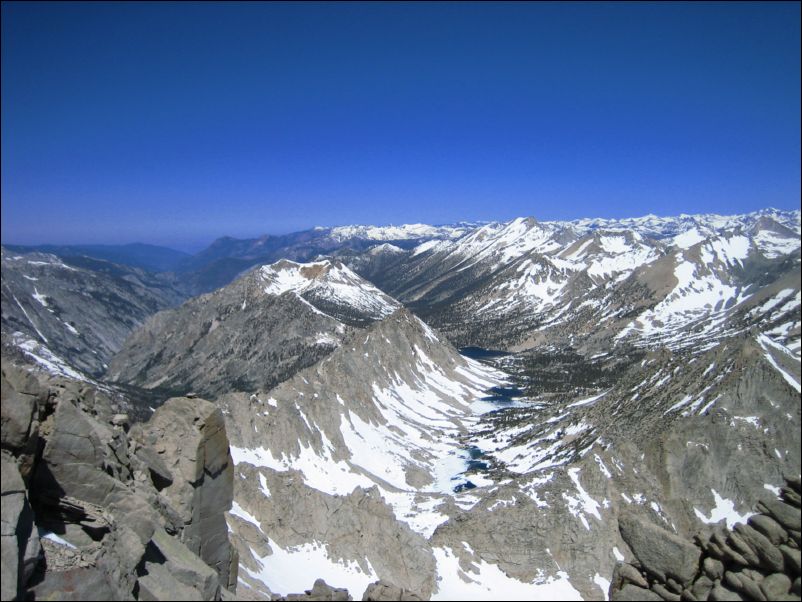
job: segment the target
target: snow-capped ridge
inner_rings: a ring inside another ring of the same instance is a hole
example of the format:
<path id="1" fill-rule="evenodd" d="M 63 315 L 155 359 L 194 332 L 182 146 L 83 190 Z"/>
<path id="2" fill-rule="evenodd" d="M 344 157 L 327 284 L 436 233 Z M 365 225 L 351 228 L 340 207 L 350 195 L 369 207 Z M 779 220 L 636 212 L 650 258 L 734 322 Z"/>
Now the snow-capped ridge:
<path id="1" fill-rule="evenodd" d="M 340 261 L 327 259 L 315 262 L 303 263 L 283 259 L 275 263 L 259 268 L 258 273 L 266 294 L 278 296 L 290 292 L 309 302 L 320 310 L 326 312 L 329 305 L 350 307 L 371 319 L 378 319 L 392 313 L 400 304 L 351 270 Z"/>
<path id="2" fill-rule="evenodd" d="M 395 240 L 409 240 L 429 238 L 446 239 L 458 238 L 469 230 L 469 226 L 459 224 L 452 226 L 435 226 L 419 223 L 412 224 L 379 226 L 365 225 L 354 225 L 334 227 L 330 231 L 330 236 L 334 239 L 342 242 L 351 239 L 361 239 L 390 241 Z"/>
<path id="3" fill-rule="evenodd" d="M 319 261 L 303 263 L 283 259 L 272 264 L 259 267 L 259 275 L 266 284 L 264 290 L 266 294 L 279 295 L 289 291 L 300 293 L 319 287 L 327 283 L 360 288 L 381 293 L 371 284 L 355 273 L 340 261 L 329 259 L 323 259 Z"/>
<path id="4" fill-rule="evenodd" d="M 372 255 L 378 255 L 383 253 L 396 254 L 400 254 L 405 253 L 404 249 L 390 243 L 383 243 L 370 248 L 368 253 Z"/>

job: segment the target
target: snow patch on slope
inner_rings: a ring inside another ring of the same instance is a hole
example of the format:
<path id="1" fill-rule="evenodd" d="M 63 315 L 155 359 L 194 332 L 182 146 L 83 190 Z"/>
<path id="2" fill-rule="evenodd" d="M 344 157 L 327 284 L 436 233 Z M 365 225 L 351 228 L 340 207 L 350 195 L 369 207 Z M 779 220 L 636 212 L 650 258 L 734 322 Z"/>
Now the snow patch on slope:
<path id="1" fill-rule="evenodd" d="M 283 595 L 302 592 L 309 587 L 311 578 L 321 578 L 337 587 L 347 588 L 350 594 L 359 600 L 369 584 L 379 578 L 368 560 L 363 561 L 367 564 L 367 569 L 363 569 L 358 562 L 331 558 L 328 554 L 326 548 L 322 543 L 315 542 L 284 548 L 268 537 L 268 544 L 273 553 L 262 557 L 251 550 L 261 569 L 254 572 L 244 564 L 240 565 L 251 577 L 260 581 L 274 593 Z"/>
<path id="2" fill-rule="evenodd" d="M 556 577 L 536 579 L 533 583 L 526 583 L 510 577 L 497 566 L 480 559 L 471 563 L 471 568 L 467 573 L 461 569 L 459 560 L 450 547 L 433 549 L 437 565 L 437 583 L 438 591 L 432 596 L 431 600 L 482 600 L 495 601 L 501 599 L 513 601 L 560 600 L 582 600 L 581 594 L 570 584 L 567 573 L 559 571 Z"/>

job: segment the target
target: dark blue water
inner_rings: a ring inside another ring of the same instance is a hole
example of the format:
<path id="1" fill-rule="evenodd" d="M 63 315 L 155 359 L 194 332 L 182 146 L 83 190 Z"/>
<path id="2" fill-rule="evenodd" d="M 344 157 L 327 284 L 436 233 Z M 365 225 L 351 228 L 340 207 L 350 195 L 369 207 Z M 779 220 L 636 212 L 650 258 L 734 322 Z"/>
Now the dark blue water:
<path id="1" fill-rule="evenodd" d="M 491 359 L 508 356 L 511 353 L 499 350 L 495 350 L 472 346 L 469 346 L 458 349 L 460 353 L 465 356 L 476 360 Z"/>
<path id="2" fill-rule="evenodd" d="M 465 490 L 469 490 L 475 488 L 477 486 L 470 481 L 466 481 L 465 483 L 456 486 L 453 490 L 456 493 L 458 493 Z"/>
<path id="3" fill-rule="evenodd" d="M 475 446 L 470 446 L 467 450 L 472 461 L 482 457 L 484 453 L 479 447 Z"/>
<path id="4" fill-rule="evenodd" d="M 466 449 L 469 458 L 466 463 L 466 471 L 474 470 L 479 471 L 483 471 L 488 469 L 488 463 L 479 460 L 484 456 L 484 452 L 477 446 L 471 446 Z M 465 481 L 455 486 L 453 490 L 455 493 L 476 488 L 476 485 L 466 478 Z M 452 478 L 452 481 L 457 481 L 464 478 L 464 473 L 462 473 Z"/>
<path id="5" fill-rule="evenodd" d="M 518 398 L 524 395 L 524 391 L 515 386 L 498 386 L 487 390 L 487 396 L 480 398 L 484 401 L 497 403 L 502 407 L 512 403 Z M 459 350 L 461 354 L 469 358 L 486 362 L 493 365 L 493 359 L 512 355 L 507 352 L 477 347 L 464 347 Z M 484 453 L 479 447 L 472 445 L 467 448 L 468 455 L 465 472 L 476 471 L 486 471 L 489 467 L 488 463 L 482 460 Z M 456 493 L 476 488 L 475 484 L 466 478 L 464 472 L 452 478 L 452 481 L 462 481 L 452 489 Z"/>
<path id="6" fill-rule="evenodd" d="M 513 402 L 517 398 L 523 395 L 524 393 L 520 388 L 513 386 L 506 387 L 493 387 L 487 391 L 491 394 L 480 399 L 484 401 L 496 402 L 505 404 Z"/>

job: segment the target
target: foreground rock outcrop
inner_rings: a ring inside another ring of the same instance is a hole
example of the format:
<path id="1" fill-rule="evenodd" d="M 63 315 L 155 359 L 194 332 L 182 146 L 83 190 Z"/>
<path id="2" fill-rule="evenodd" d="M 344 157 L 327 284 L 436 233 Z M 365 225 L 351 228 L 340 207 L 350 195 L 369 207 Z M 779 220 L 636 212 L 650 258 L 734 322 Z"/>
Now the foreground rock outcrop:
<path id="1" fill-rule="evenodd" d="M 216 600 L 236 586 L 238 559 L 229 542 L 224 514 L 232 506 L 233 470 L 222 414 L 213 404 L 201 399 L 176 398 L 166 401 L 147 423 L 129 426 L 128 416 L 120 414 L 102 390 L 57 379 L 40 379 L 5 361 L 2 367 L 2 599 Z"/>
<path id="2" fill-rule="evenodd" d="M 697 535 L 694 543 L 688 542 L 635 516 L 622 516 L 619 522 L 621 534 L 636 558 L 636 564 L 618 563 L 610 587 L 610 600 L 689 600 L 800 600 L 801 591 L 800 552 L 800 524 L 802 520 L 800 478 L 789 478 L 781 491 L 781 498 L 761 501 L 756 506 L 757 513 L 749 517 L 747 524 L 737 523 L 732 530 L 718 525 L 711 533 Z"/>

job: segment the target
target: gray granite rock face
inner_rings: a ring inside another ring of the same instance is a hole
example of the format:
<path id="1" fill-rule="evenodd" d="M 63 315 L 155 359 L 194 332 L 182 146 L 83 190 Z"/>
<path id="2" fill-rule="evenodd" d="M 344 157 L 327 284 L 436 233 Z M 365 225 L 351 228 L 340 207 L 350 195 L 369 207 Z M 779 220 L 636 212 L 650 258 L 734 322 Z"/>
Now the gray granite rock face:
<path id="1" fill-rule="evenodd" d="M 380 580 L 370 584 L 366 589 L 362 598 L 363 601 L 383 602 L 398 601 L 419 601 L 424 599 L 413 592 L 408 591 L 391 583 Z"/>
<path id="2" fill-rule="evenodd" d="M 12 449 L 18 449 L 23 446 L 28 439 L 36 405 L 35 397 L 11 390 L 3 397 L 9 401 L 3 404 L 0 410 L 0 423 L 2 431 L 0 435 L 3 448 Z M 3 378 L 3 387 L 7 386 Z"/>
<path id="3" fill-rule="evenodd" d="M 614 591 L 611 598 L 614 602 L 658 601 L 663 601 L 662 597 L 648 589 L 636 586 L 632 584 L 627 584 L 619 590 Z"/>
<path id="4" fill-rule="evenodd" d="M 323 579 L 317 579 L 314 583 L 312 588 L 301 594 L 289 594 L 275 599 L 290 602 L 344 601 L 349 601 L 353 599 L 346 589 L 329 586 Z"/>
<path id="5" fill-rule="evenodd" d="M 357 563 L 365 571 L 369 564 L 378 574 L 393 580 L 399 589 L 424 599 L 430 596 L 434 586 L 435 562 L 430 547 L 424 538 L 396 519 L 390 506 L 384 502 L 378 490 L 357 488 L 347 496 L 333 496 L 305 486 L 293 473 L 284 474 L 265 468 L 255 468 L 244 464 L 238 466 L 235 495 L 241 507 L 261 520 L 258 527 L 234 515 L 229 518 L 233 539 L 240 552 L 242 565 L 248 569 L 259 570 L 256 555 L 267 556 L 270 552 L 266 534 L 278 545 L 287 548 L 318 540 L 326 540 L 328 556 L 338 562 Z M 259 489 L 252 489 L 247 483 L 262 483 L 272 494 L 266 499 Z M 247 571 L 242 571 L 241 578 L 250 583 Z"/>
<path id="6" fill-rule="evenodd" d="M 51 379 L 28 381 L 4 361 L 3 405 L 34 406 L 28 432 L 2 452 L 2 599 L 20 599 L 30 595 L 38 599 L 221 599 L 223 588 L 236 588 L 237 555 L 231 552 L 224 515 L 232 503 L 232 470 L 223 418 L 213 405 L 201 399 L 167 401 L 153 426 L 122 422 L 107 398 L 89 385 Z M 20 473 L 18 466 L 26 466 L 28 484 Z M 18 393 L 29 390 L 28 399 Z"/>
<path id="7" fill-rule="evenodd" d="M 686 581 L 679 587 L 666 577 L 682 554 L 668 560 L 662 553 L 667 541 L 680 538 L 655 533 L 657 528 L 627 519 L 620 521 L 621 531 L 637 560 L 650 574 L 647 584 L 635 567 L 624 564 L 617 567 L 610 589 L 611 600 L 637 599 L 632 595 L 643 594 L 642 599 L 649 599 L 647 595 L 655 595 L 664 600 L 676 599 L 689 600 L 782 600 L 798 599 L 800 593 L 793 590 L 800 577 L 799 549 L 789 534 L 781 538 L 783 531 L 773 517 L 781 517 L 788 522 L 791 514 L 796 507 L 783 496 L 782 500 L 761 500 L 755 507 L 771 511 L 771 517 L 767 514 L 757 514 L 750 517 L 747 525 L 740 523 L 734 525 L 734 529 L 718 528 L 708 535 L 697 535 L 696 545 L 681 541 L 676 544 L 680 550 L 690 546 L 701 570 Z M 789 490 L 796 492 L 800 489 L 798 479 L 792 478 L 787 480 Z M 740 551 L 731 551 L 730 544 Z"/>
<path id="8" fill-rule="evenodd" d="M 26 489 L 13 456 L 4 451 L 0 454 L 2 463 L 2 515 L 0 525 L 0 540 L 1 544 L 0 557 L 2 561 L 2 600 L 10 600 L 20 597 L 38 562 L 41 548 L 32 510 L 29 503 Z"/>
<path id="9" fill-rule="evenodd" d="M 683 585 L 690 583 L 698 571 L 700 553 L 699 549 L 692 544 L 665 530 L 650 523 L 631 513 L 624 513 L 619 518 L 619 527 L 624 540 L 648 572 L 663 581 L 670 577 L 677 579 Z"/>
<path id="10" fill-rule="evenodd" d="M 139 588 L 139 599 L 162 600 L 215 600 L 220 598 L 220 583 L 216 571 L 202 560 L 177 538 L 169 536 L 163 529 L 156 529 L 149 550 L 145 558 L 143 569 L 146 574 L 138 579 Z"/>
<path id="11" fill-rule="evenodd" d="M 224 586 L 232 586 L 236 581 L 236 575 L 230 575 L 231 553 L 224 514 L 230 508 L 233 497 L 233 468 L 223 415 L 212 403 L 197 398 L 173 398 L 158 409 L 143 430 L 145 440 L 151 444 L 172 476 L 174 480 L 160 492 L 176 509 L 184 525 L 180 532 L 180 538 L 189 548 L 217 571 Z"/>

